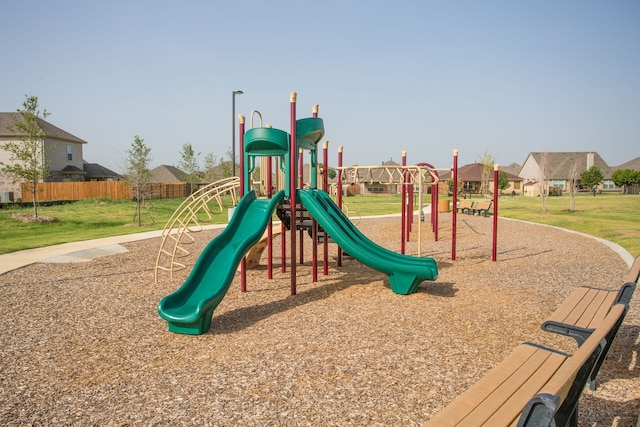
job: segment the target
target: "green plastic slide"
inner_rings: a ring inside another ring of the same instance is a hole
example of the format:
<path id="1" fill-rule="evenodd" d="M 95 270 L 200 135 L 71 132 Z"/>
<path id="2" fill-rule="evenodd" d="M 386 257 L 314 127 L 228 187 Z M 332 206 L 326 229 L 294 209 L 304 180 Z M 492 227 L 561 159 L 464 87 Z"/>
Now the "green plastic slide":
<path id="1" fill-rule="evenodd" d="M 435 280 L 438 275 L 437 265 L 434 259 L 402 255 L 382 247 L 373 242 L 363 235 L 333 201 L 326 192 L 318 190 L 298 190 L 298 198 L 313 217 L 337 244 L 352 257 L 364 264 L 387 275 L 393 292 L 400 294 L 415 293 L 420 283 L 425 280 Z"/>
<path id="2" fill-rule="evenodd" d="M 256 199 L 255 191 L 251 191 L 241 199 L 235 209 L 233 217 L 225 229 L 205 247 L 186 280 L 177 291 L 164 297 L 159 303 L 158 310 L 160 317 L 167 321 L 169 330 L 173 332 L 196 335 L 206 332 L 210 327 L 213 312 L 226 294 L 243 257 L 261 238 L 276 207 L 284 198 L 284 191 L 280 191 L 271 199 Z"/>

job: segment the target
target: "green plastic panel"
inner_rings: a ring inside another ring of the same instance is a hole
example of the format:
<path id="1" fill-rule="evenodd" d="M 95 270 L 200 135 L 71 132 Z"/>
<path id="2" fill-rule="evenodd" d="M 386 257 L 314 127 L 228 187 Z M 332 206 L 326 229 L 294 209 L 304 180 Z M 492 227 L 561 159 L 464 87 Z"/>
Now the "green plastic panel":
<path id="1" fill-rule="evenodd" d="M 316 145 L 324 135 L 324 128 L 323 119 L 313 117 L 309 118 L 300 119 L 296 121 L 296 130 L 297 144 L 298 148 L 316 150 Z"/>
<path id="2" fill-rule="evenodd" d="M 233 217 L 225 229 L 205 247 L 189 275 L 179 289 L 163 298 L 159 303 L 158 310 L 160 317 L 167 321 L 169 330 L 177 333 L 197 335 L 205 332 L 210 328 L 213 312 L 226 294 L 243 257 L 261 238 L 275 209 L 284 200 L 284 191 L 280 191 L 271 199 L 257 199 L 254 191 L 250 191 L 239 202 L 235 209 Z"/>
<path id="3" fill-rule="evenodd" d="M 289 150 L 290 137 L 288 133 L 282 130 L 274 128 L 259 127 L 250 129 L 244 133 L 244 149 L 247 154 L 256 156 L 279 156 L 287 154 Z"/>
<path id="4" fill-rule="evenodd" d="M 425 280 L 435 280 L 438 275 L 437 265 L 435 259 L 402 255 L 379 246 L 362 234 L 333 201 L 327 193 L 319 190 L 298 190 L 298 198 L 322 228 L 351 256 L 360 262 L 387 275 L 393 292 L 400 294 L 410 294 L 416 292 L 421 282 Z"/>

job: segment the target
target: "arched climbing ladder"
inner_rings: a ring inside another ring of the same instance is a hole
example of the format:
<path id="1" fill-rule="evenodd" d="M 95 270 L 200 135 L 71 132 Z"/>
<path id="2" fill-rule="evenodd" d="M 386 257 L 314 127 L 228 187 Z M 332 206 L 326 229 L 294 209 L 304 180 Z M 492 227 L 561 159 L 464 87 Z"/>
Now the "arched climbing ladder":
<path id="1" fill-rule="evenodd" d="M 202 231 L 204 224 L 213 220 L 213 215 L 222 213 L 226 210 L 222 198 L 226 195 L 230 196 L 234 207 L 237 203 L 237 193 L 240 181 L 238 177 L 231 177 L 214 182 L 198 190 L 191 195 L 176 209 L 171 217 L 167 222 L 162 232 L 162 240 L 156 260 L 155 273 L 155 281 L 158 281 L 159 271 L 168 271 L 173 279 L 173 272 L 186 268 L 186 265 L 176 260 L 187 256 L 191 253 L 183 246 L 196 242 L 191 233 Z M 218 211 L 212 211 L 211 206 L 212 202 L 216 202 Z"/>

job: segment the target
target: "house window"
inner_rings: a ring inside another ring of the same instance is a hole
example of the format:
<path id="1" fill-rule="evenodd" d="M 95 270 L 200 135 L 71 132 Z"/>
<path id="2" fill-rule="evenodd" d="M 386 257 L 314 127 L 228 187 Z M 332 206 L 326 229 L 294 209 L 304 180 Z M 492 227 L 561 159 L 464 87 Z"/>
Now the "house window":
<path id="1" fill-rule="evenodd" d="M 516 181 L 512 184 L 514 184 L 514 189 L 519 190 L 521 187 L 521 183 L 520 181 Z"/>
<path id="2" fill-rule="evenodd" d="M 67 147 L 67 159 L 68 161 L 72 161 L 73 159 L 72 151 L 72 146 L 71 144 L 67 144 L 66 149 Z"/>
<path id="3" fill-rule="evenodd" d="M 604 180 L 602 185 L 604 190 L 610 190 L 619 189 L 612 180 Z"/>
<path id="4" fill-rule="evenodd" d="M 554 187 L 562 189 L 565 189 L 565 181 L 563 180 L 553 180 L 551 186 Z"/>

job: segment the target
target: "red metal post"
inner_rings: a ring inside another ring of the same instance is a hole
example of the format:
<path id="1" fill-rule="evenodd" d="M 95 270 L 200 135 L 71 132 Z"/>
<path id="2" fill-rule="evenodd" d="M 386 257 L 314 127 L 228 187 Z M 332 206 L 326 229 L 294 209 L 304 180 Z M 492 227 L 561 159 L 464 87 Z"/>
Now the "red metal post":
<path id="1" fill-rule="evenodd" d="M 267 254 L 268 278 L 271 279 L 273 278 L 273 241 L 272 243 L 273 235 L 273 228 L 272 219 L 270 218 L 269 220 L 267 232 L 268 233 L 267 238 L 268 238 L 267 245 Z M 272 167 L 273 160 L 270 155 L 267 159 L 267 191 L 268 197 L 270 200 L 273 196 Z"/>
<path id="2" fill-rule="evenodd" d="M 338 206 L 341 211 L 342 209 L 342 176 L 343 154 L 343 146 L 338 146 L 338 164 L 339 170 L 338 168 L 337 187 L 337 196 Z M 338 266 L 342 266 L 342 250 L 338 245 L 338 257 L 337 255 Z"/>
<path id="3" fill-rule="evenodd" d="M 291 261 L 290 283 L 291 295 L 296 295 L 296 206 L 296 160 L 298 151 L 297 146 L 296 121 L 296 100 L 297 94 L 293 91 L 290 95 L 290 151 L 289 160 L 290 182 L 288 183 L 290 190 L 290 206 L 291 210 L 290 241 L 291 247 L 290 251 Z"/>
<path id="4" fill-rule="evenodd" d="M 326 193 L 328 189 L 328 146 L 329 142 L 325 141 L 323 145 L 323 166 L 322 189 Z M 328 275 L 328 235 L 325 229 L 324 231 L 323 240 L 323 275 Z"/>
<path id="5" fill-rule="evenodd" d="M 438 211 L 437 207 L 438 203 L 439 184 L 437 183 L 431 186 L 431 216 L 432 226 L 434 234 L 434 240 L 438 242 L 439 236 L 439 229 L 438 225 L 439 225 Z"/>
<path id="6" fill-rule="evenodd" d="M 407 187 L 407 215 L 406 238 L 406 242 L 410 241 L 410 234 L 412 230 L 413 220 L 414 216 L 413 214 L 414 194 L 414 190 L 413 185 L 411 182 L 411 175 L 410 171 L 406 171 Z"/>
<path id="7" fill-rule="evenodd" d="M 298 188 L 301 189 L 303 188 L 303 164 L 304 160 L 303 150 L 299 148 L 298 159 Z M 304 264 L 304 230 L 300 228 L 299 233 L 299 238 L 298 242 L 299 248 L 299 264 L 302 265 Z M 303 216 L 303 207 L 301 203 L 299 213 L 301 223 Z M 296 206 L 296 215 L 298 215 L 298 209 Z"/>
<path id="8" fill-rule="evenodd" d="M 493 231 L 492 254 L 492 261 L 497 261 L 497 241 L 498 219 L 498 211 L 499 187 L 498 183 L 499 173 L 499 166 L 497 163 L 494 167 L 494 182 L 493 219 Z"/>
<path id="9" fill-rule="evenodd" d="M 284 223 L 285 222 L 281 222 L 281 272 L 284 273 L 286 272 L 287 261 L 286 254 L 286 227 Z M 286 186 L 289 183 L 285 183 Z"/>
<path id="10" fill-rule="evenodd" d="M 317 261 L 318 231 L 317 222 L 312 218 L 312 282 L 317 282 Z M 317 170 L 313 170 L 310 163 L 310 172 L 309 183 L 317 183 L 316 177 L 312 179 L 312 174 L 317 173 Z M 312 116 L 317 119 L 318 113 L 318 106 L 319 105 L 315 104 L 312 110 Z M 316 159 L 316 169 L 317 167 L 317 155 L 316 157 L 317 146 L 312 155 L 312 159 Z"/>
<path id="11" fill-rule="evenodd" d="M 456 148 L 453 152 L 453 170 L 452 174 L 453 178 L 453 191 L 452 214 L 452 250 L 451 259 L 454 260 L 456 259 L 456 240 L 457 218 L 457 194 L 458 172 L 458 151 Z"/>
<path id="12" fill-rule="evenodd" d="M 406 175 L 404 169 L 406 165 L 406 159 L 407 153 L 403 149 L 401 164 L 403 168 L 402 170 L 401 189 L 401 250 L 401 254 L 405 254 L 405 246 L 406 224 L 406 184 Z"/>
<path id="13" fill-rule="evenodd" d="M 245 169 L 248 166 L 244 164 L 244 145 L 245 123 L 245 118 L 242 114 L 238 115 L 239 127 L 239 152 L 240 160 L 239 158 L 240 186 L 239 191 L 242 198 L 245 194 L 245 187 L 244 185 Z M 246 257 L 243 257 L 240 264 L 241 286 L 241 292 L 246 292 Z M 235 162 L 235 159 L 232 160 Z"/>
<path id="14" fill-rule="evenodd" d="M 438 186 L 437 179 L 431 174 L 429 174 L 431 181 L 432 185 L 430 186 L 431 194 L 431 215 L 430 213 L 432 229 L 434 233 L 434 237 L 435 241 L 438 241 L 438 211 L 437 207 L 438 201 Z M 431 168 L 439 180 L 439 175 L 434 166 L 428 163 L 418 163 L 417 166 L 426 167 Z M 436 182 L 434 185 L 434 180 Z"/>

